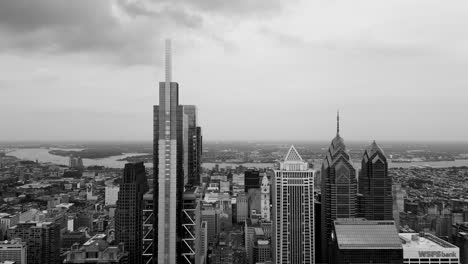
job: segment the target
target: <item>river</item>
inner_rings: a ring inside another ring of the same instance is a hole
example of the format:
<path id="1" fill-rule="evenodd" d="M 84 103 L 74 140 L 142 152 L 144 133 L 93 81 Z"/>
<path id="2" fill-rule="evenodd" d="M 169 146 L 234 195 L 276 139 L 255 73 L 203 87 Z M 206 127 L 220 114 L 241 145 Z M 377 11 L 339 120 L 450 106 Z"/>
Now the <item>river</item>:
<path id="1" fill-rule="evenodd" d="M 16 149 L 7 153 L 7 155 L 16 157 L 20 159 L 36 161 L 36 159 L 40 162 L 48 162 L 56 164 L 67 165 L 69 164 L 69 158 L 55 155 L 48 153 L 51 149 L 43 148 L 24 148 L 20 149 Z M 453 161 L 418 162 L 402 163 L 389 163 L 389 168 L 407 168 L 420 166 L 421 167 L 429 166 L 435 168 L 468 166 L 468 160 L 457 160 Z M 123 168 L 126 162 L 117 160 L 130 156 L 145 155 L 148 153 L 125 153 L 122 155 L 99 159 L 83 159 L 83 164 L 86 166 L 90 166 L 94 165 L 103 166 L 111 168 Z M 224 168 L 229 167 L 234 168 L 240 165 L 248 168 L 252 167 L 261 168 L 273 168 L 275 164 L 271 163 L 203 163 L 202 167 L 209 169 L 214 168 L 216 164 L 218 164 L 220 168 Z M 314 160 L 314 167 L 318 169 L 321 165 L 321 160 Z M 354 164 L 358 169 L 360 166 L 360 162 L 354 162 Z M 145 167 L 152 167 L 152 163 L 145 163 Z M 79 149 L 63 149 L 66 150 L 81 150 Z"/>

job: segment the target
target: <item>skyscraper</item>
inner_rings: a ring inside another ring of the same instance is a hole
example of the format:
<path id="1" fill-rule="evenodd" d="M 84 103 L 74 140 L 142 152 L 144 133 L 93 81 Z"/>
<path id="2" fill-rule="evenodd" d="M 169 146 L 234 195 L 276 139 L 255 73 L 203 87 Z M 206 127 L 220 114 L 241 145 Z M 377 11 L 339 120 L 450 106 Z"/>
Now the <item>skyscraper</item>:
<path id="1" fill-rule="evenodd" d="M 8 234 L 9 238 L 19 238 L 27 244 L 27 263 L 32 264 L 40 264 L 45 263 L 56 264 L 61 263 L 60 256 L 60 242 L 61 238 L 60 233 L 60 224 L 53 222 L 21 222 L 14 226 L 8 229 Z"/>
<path id="2" fill-rule="evenodd" d="M 322 262 L 329 263 L 329 252 L 332 246 L 332 241 L 331 237 L 333 228 L 333 221 L 339 218 L 355 218 L 357 213 L 356 207 L 357 187 L 356 171 L 353 165 L 349 152 L 346 148 L 343 138 L 340 137 L 339 130 L 339 115 L 337 115 L 337 132 L 336 136 L 332 141 L 322 165 L 321 172 L 321 232 Z"/>
<path id="3" fill-rule="evenodd" d="M 130 263 L 138 264 L 142 263 L 143 235 L 143 196 L 148 190 L 148 186 L 145 168 L 143 162 L 137 163 L 129 163 L 125 164 L 122 180 L 119 191 L 118 196 L 115 221 L 116 241 L 124 243 L 125 249 L 129 254 L 128 259 Z"/>
<path id="4" fill-rule="evenodd" d="M 153 245 L 154 251 L 154 262 L 167 264 L 176 263 L 184 263 L 183 242 L 184 233 L 182 220 L 184 219 L 183 206 L 184 185 L 196 183 L 200 172 L 201 140 L 201 129 L 196 126 L 196 110 L 194 106 L 187 106 L 179 105 L 178 90 L 178 83 L 172 81 L 171 41 L 166 40 L 166 57 L 165 61 L 166 81 L 159 83 L 159 105 L 154 106 L 154 127 L 153 150 L 154 182 L 154 241 Z"/>
<path id="5" fill-rule="evenodd" d="M 361 170 L 359 176 L 359 191 L 363 196 L 363 204 L 362 209 L 363 217 L 369 220 L 393 220 L 393 213 L 392 209 L 393 204 L 392 195 L 392 181 L 391 176 L 388 175 L 388 165 L 387 160 L 383 151 L 374 141 L 365 151 L 362 160 Z"/>
<path id="6" fill-rule="evenodd" d="M 307 163 L 303 161 L 294 146 L 291 146 L 284 160 L 280 165 L 280 169 L 274 171 L 275 175 L 272 181 L 273 217 L 272 221 L 273 227 L 272 242 L 273 240 L 273 257 L 274 263 L 284 263 L 297 264 L 314 263 L 315 256 L 314 249 L 314 171 L 309 168 Z"/>

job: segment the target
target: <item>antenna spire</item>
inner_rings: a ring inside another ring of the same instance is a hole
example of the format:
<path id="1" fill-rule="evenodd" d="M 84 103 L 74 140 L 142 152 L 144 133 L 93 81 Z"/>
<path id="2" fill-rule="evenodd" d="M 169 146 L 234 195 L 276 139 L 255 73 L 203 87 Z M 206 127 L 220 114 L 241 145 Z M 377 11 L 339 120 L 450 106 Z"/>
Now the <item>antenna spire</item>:
<path id="1" fill-rule="evenodd" d="M 339 136 L 339 129 L 340 131 L 339 126 L 339 109 L 337 112 L 337 136 Z"/>
<path id="2" fill-rule="evenodd" d="M 166 83 L 170 83 L 172 80 L 172 62 L 171 45 L 171 41 L 170 39 L 166 39 L 165 44 L 165 71 Z"/>

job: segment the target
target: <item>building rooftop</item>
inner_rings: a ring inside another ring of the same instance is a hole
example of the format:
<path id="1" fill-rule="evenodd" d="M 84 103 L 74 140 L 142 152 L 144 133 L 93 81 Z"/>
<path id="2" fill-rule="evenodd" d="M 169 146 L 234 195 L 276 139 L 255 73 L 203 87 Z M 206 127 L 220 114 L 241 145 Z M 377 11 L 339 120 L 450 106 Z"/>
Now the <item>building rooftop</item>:
<path id="1" fill-rule="evenodd" d="M 449 243 L 430 234 L 425 234 L 421 235 L 417 233 L 400 233 L 399 236 L 401 239 L 403 248 L 421 249 L 428 250 L 440 250 L 448 248 L 455 248 L 457 247 Z"/>
<path id="2" fill-rule="evenodd" d="M 366 219 L 346 219 L 334 221 L 336 240 L 340 249 L 402 249 L 401 242 L 396 229 L 394 221 L 367 221 Z"/>

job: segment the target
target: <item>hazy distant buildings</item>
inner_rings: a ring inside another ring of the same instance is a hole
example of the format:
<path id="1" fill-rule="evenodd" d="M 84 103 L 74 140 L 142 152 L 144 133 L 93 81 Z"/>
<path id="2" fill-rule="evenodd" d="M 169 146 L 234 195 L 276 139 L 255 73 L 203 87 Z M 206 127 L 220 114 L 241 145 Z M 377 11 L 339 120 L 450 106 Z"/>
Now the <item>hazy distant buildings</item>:
<path id="1" fill-rule="evenodd" d="M 331 248 L 333 225 L 333 221 L 339 218 L 354 218 L 357 214 L 357 184 L 356 171 L 353 165 L 349 152 L 346 148 L 343 138 L 340 137 L 339 130 L 339 116 L 337 116 L 337 132 L 336 136 L 332 141 L 322 165 L 321 174 L 321 232 L 322 262 L 328 262 Z"/>
<path id="2" fill-rule="evenodd" d="M 363 195 L 363 205 L 361 209 L 364 217 L 368 220 L 393 220 L 393 210 L 392 187 L 392 179 L 390 175 L 388 175 L 388 165 L 386 157 L 382 149 L 374 141 L 365 151 L 362 160 L 361 170 L 359 176 L 359 193 Z"/>
<path id="3" fill-rule="evenodd" d="M 273 217 L 272 222 L 273 226 L 272 239 L 273 263 L 279 263 L 304 264 L 309 263 L 314 263 L 314 180 L 314 171 L 309 168 L 307 163 L 303 161 L 301 157 L 293 146 L 289 150 L 284 160 L 280 165 L 280 169 L 275 171 L 272 188 Z"/>
<path id="4" fill-rule="evenodd" d="M 188 184 L 199 183 L 201 155 L 201 129 L 196 126 L 196 110 L 194 106 L 184 106 L 179 104 L 179 98 L 178 83 L 172 81 L 171 43 L 167 39 L 166 44 L 166 75 L 165 82 L 159 82 L 159 105 L 154 106 L 153 166 L 154 170 L 154 244 L 154 261 L 161 264 L 186 263 L 186 258 L 182 256 L 183 238 L 183 198 L 184 186 Z"/>
<path id="5" fill-rule="evenodd" d="M 115 227 L 116 241 L 124 243 L 126 251 L 129 253 L 128 258 L 129 262 L 132 263 L 138 264 L 142 263 L 142 253 L 143 243 L 142 239 L 143 235 L 143 196 L 148 190 L 148 186 L 145 168 L 142 161 L 138 163 L 127 163 L 125 166 L 118 196 L 117 206 L 115 220 Z"/>

